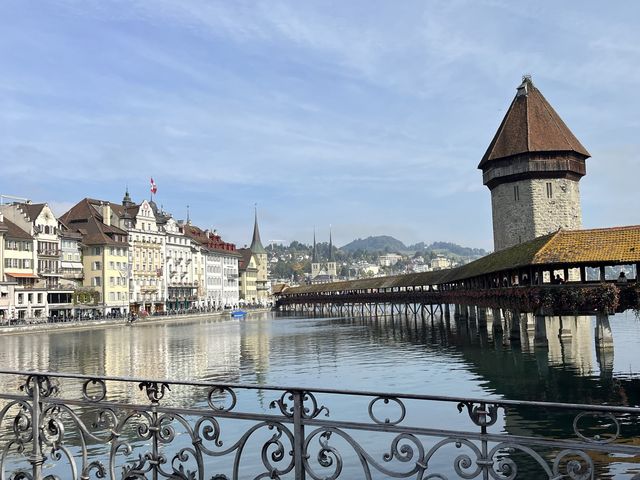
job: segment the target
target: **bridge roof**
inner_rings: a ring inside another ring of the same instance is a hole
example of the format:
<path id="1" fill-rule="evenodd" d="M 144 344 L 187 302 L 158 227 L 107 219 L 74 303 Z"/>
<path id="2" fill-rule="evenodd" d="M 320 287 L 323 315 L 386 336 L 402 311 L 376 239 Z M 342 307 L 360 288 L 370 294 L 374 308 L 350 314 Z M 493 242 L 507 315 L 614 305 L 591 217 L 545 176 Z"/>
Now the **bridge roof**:
<path id="1" fill-rule="evenodd" d="M 326 293 L 330 292 L 444 284 L 519 268 L 547 266 L 552 267 L 569 266 L 567 267 L 628 264 L 640 262 L 640 225 L 584 230 L 561 230 L 491 254 L 469 263 L 455 268 L 430 272 L 408 274 L 292 287 L 284 288 L 281 294 Z"/>

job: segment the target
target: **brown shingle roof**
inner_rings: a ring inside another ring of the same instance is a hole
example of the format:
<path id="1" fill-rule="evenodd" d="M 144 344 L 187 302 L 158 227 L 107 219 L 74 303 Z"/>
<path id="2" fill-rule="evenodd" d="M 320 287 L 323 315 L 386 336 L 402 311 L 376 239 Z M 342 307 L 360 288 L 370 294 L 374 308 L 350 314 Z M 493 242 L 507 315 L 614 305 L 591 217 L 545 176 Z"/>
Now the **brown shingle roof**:
<path id="1" fill-rule="evenodd" d="M 33 238 L 29 233 L 23 230 L 5 217 L 3 221 L 0 224 L 0 230 L 6 231 L 5 235 L 7 238 L 23 240 L 32 240 Z"/>
<path id="2" fill-rule="evenodd" d="M 60 217 L 60 221 L 69 227 L 69 229 L 79 231 L 83 236 L 82 242 L 86 245 L 117 245 L 121 246 L 127 244 L 127 232 L 114 225 L 108 226 L 103 224 L 102 217 L 102 212 L 93 205 L 101 201 L 85 198 L 79 202 L 68 211 Z M 114 234 L 122 236 L 125 240 L 121 242 L 115 240 L 109 234 Z"/>
<path id="3" fill-rule="evenodd" d="M 248 270 L 253 253 L 250 248 L 244 248 L 238 249 L 235 252 L 241 256 L 239 260 L 239 270 L 240 272 Z M 251 268 L 252 271 L 258 269 Z"/>
<path id="4" fill-rule="evenodd" d="M 46 204 L 44 203 L 37 204 L 25 203 L 21 203 L 20 206 L 27 214 L 32 222 L 37 218 Z"/>
<path id="5" fill-rule="evenodd" d="M 519 154 L 537 152 L 574 152 L 589 158 L 589 153 L 573 134 L 537 88 L 533 84 L 530 78 L 524 78 L 522 84 L 518 87 L 518 91 L 478 167 L 482 168 L 490 161 Z"/>

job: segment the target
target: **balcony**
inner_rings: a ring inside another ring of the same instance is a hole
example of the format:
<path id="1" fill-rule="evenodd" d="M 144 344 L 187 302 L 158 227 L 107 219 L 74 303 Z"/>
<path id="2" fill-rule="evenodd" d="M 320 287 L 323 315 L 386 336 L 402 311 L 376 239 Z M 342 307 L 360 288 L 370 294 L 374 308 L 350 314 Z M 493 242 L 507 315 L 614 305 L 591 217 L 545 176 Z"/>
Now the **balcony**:
<path id="1" fill-rule="evenodd" d="M 37 252 L 38 256 L 45 257 L 59 257 L 61 253 L 61 249 L 46 249 L 42 250 L 38 250 Z"/>
<path id="2" fill-rule="evenodd" d="M 63 278 L 68 279 L 83 279 L 84 277 L 82 271 L 64 271 L 63 269 L 62 274 Z"/>
<path id="3" fill-rule="evenodd" d="M 62 271 L 60 269 L 56 268 L 46 268 L 42 269 L 39 269 L 38 273 L 41 275 L 56 276 L 60 276 L 62 275 Z"/>

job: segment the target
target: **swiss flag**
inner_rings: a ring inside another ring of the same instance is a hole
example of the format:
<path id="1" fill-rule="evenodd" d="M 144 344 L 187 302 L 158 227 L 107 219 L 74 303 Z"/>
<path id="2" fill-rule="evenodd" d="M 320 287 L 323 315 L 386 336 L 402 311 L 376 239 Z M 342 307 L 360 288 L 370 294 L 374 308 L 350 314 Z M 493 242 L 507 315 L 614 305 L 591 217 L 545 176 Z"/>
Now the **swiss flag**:
<path id="1" fill-rule="evenodd" d="M 150 183 L 150 190 L 152 194 L 156 194 L 157 190 L 157 186 L 152 177 L 151 176 Z"/>

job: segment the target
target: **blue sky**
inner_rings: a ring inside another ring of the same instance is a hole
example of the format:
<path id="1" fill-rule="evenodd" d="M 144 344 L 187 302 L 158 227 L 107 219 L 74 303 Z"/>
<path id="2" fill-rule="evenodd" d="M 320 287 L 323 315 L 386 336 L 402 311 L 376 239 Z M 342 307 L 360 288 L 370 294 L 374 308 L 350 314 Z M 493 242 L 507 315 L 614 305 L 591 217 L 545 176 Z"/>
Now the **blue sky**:
<path id="1" fill-rule="evenodd" d="M 470 246 L 492 248 L 490 197 L 477 166 L 524 74 L 532 74 L 535 83 L 591 154 L 581 186 L 585 227 L 639 224 L 637 183 L 640 176 L 640 36 L 637 26 L 640 2 L 617 2 L 615 9 L 600 1 L 382 1 L 46 0 L 3 0 L 0 25 L 0 192 L 48 202 L 60 213 L 86 195 L 119 201 L 127 184 L 135 201 L 148 197 L 150 175 L 158 185 L 157 202 L 181 219 L 189 203 L 192 220 L 201 226 L 217 228 L 229 240 L 241 245 L 250 241 L 254 203 L 258 202 L 263 240 L 311 241 L 314 225 L 321 241 L 332 223 L 335 243 L 341 245 L 357 237 L 388 233 L 406 242 L 448 240 Z"/>

